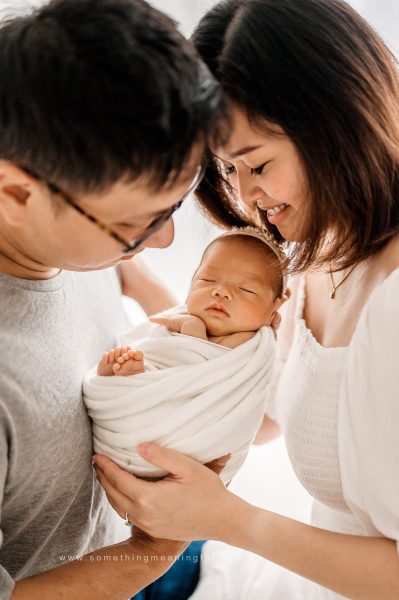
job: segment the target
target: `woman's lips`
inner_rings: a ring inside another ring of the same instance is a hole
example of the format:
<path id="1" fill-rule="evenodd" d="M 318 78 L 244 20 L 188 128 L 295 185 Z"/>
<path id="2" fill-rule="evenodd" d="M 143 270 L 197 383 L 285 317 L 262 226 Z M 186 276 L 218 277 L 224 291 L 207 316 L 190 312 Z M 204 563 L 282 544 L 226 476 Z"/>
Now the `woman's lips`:
<path id="1" fill-rule="evenodd" d="M 281 210 L 278 214 L 274 214 L 269 211 L 265 210 L 262 211 L 265 215 L 270 224 L 276 225 L 277 226 L 282 223 L 285 219 L 291 207 L 288 204 L 286 207 Z"/>

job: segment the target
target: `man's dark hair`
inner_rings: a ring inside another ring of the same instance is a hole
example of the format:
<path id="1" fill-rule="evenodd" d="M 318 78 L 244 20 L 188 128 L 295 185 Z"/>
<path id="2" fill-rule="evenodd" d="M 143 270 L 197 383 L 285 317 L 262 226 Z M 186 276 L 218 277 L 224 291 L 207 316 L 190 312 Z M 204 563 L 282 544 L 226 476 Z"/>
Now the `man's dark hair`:
<path id="1" fill-rule="evenodd" d="M 200 55 L 220 82 L 229 100 L 241 108 L 254 126 L 267 135 L 274 135 L 273 125 L 278 125 L 295 145 L 304 168 L 309 199 L 302 241 L 295 246 L 292 264 L 296 271 L 331 263 L 342 268 L 356 264 L 378 251 L 399 232 L 399 90 L 398 63 L 375 32 L 346 2 L 338 0 L 223 0 L 204 16 L 192 38 Z M 217 164 L 214 160 L 199 189 L 199 197 L 208 214 L 226 226 L 246 224 L 239 212 Z M 281 240 L 279 230 L 265 219 L 265 225 Z"/>
<path id="2" fill-rule="evenodd" d="M 187 40 L 177 31 L 175 22 L 142 0 L 53 0 L 45 6 L 5 23 L 0 30 L 0 159 L 5 159 L 72 193 L 87 193 L 104 190 L 122 177 L 133 180 L 144 174 L 155 190 L 173 181 L 187 162 L 194 145 L 207 143 L 216 130 L 223 109 L 220 88 Z"/>

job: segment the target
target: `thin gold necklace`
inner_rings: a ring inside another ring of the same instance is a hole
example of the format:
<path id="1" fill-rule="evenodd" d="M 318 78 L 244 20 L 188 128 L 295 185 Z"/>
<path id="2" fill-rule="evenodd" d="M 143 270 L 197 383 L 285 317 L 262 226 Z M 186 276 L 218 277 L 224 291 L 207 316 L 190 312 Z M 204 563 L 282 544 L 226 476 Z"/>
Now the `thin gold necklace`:
<path id="1" fill-rule="evenodd" d="M 335 297 L 336 291 L 346 280 L 351 274 L 355 268 L 356 266 L 355 264 L 342 279 L 337 285 L 335 285 L 332 270 L 330 265 L 329 270 L 329 271 L 331 282 L 331 286 L 330 299 L 334 299 Z"/>

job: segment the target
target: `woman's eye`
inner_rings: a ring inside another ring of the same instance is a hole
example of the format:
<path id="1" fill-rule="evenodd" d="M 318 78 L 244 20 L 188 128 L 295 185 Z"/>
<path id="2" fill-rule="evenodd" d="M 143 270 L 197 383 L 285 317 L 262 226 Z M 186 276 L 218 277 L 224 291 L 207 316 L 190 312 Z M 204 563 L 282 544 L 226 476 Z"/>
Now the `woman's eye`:
<path id="1" fill-rule="evenodd" d="M 215 283 L 216 282 L 215 280 L 211 280 L 203 278 L 200 278 L 200 281 L 211 283 Z"/>
<path id="2" fill-rule="evenodd" d="M 248 293 L 252 294 L 256 294 L 257 293 L 253 291 L 242 287 L 239 288 L 239 289 Z"/>
<path id="3" fill-rule="evenodd" d="M 266 162 L 261 165 L 255 168 L 251 168 L 251 174 L 261 175 L 265 166 L 266 166 L 267 162 Z"/>

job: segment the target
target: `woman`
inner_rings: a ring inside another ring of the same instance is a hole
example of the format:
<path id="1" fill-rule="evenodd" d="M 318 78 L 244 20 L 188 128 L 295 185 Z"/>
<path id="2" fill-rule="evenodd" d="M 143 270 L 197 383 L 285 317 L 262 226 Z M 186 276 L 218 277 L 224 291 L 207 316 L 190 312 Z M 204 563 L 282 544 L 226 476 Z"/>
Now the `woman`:
<path id="1" fill-rule="evenodd" d="M 298 477 L 314 499 L 311 526 L 249 505 L 226 490 L 213 472 L 174 451 L 143 444 L 143 457 L 171 472 L 170 478 L 154 484 L 136 480 L 103 458 L 98 460 L 100 479 L 114 507 L 154 536 L 188 540 L 201 538 L 218 540 L 251 551 L 289 570 L 267 571 L 259 580 L 240 582 L 227 593 L 223 576 L 215 580 L 211 598 L 288 599 L 369 598 L 386 600 L 399 597 L 399 467 L 399 418 L 397 353 L 399 332 L 399 84 L 393 57 L 367 24 L 342 0 L 225 0 L 204 16 L 193 38 L 200 53 L 223 86 L 231 106 L 231 136 L 223 147 L 214 149 L 215 158 L 199 192 L 207 213 L 224 225 L 260 220 L 287 242 L 296 242 L 293 251 L 294 278 L 290 314 L 285 314 L 279 336 L 281 373 L 275 396 L 268 401 L 268 416 L 277 419 L 284 433 L 290 458 Z"/>

